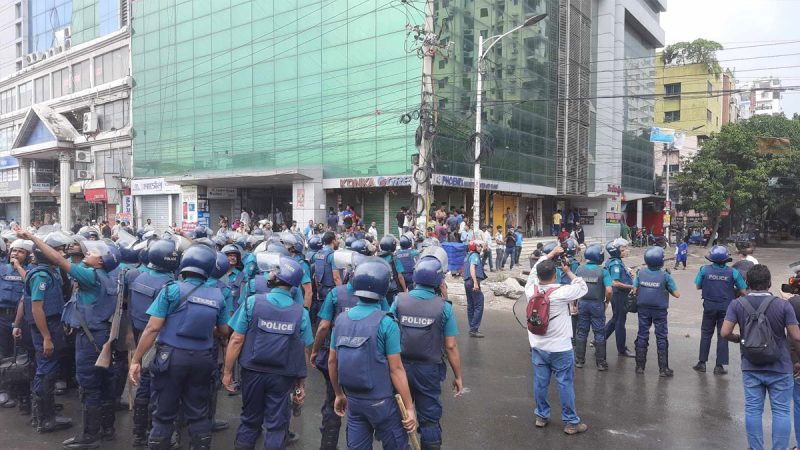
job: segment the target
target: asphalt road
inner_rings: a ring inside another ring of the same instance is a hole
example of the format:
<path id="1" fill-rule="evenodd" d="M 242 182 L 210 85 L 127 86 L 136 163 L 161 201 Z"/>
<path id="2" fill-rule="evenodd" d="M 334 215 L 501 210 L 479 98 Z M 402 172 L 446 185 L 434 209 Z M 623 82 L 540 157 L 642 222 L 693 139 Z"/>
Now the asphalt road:
<path id="1" fill-rule="evenodd" d="M 609 345 L 609 372 L 597 372 L 591 364 L 577 370 L 575 386 L 578 413 L 590 429 L 583 435 L 567 436 L 563 433 L 555 383 L 551 387 L 552 418 L 546 429 L 534 428 L 531 363 L 526 334 L 513 318 L 508 300 L 504 307 L 486 310 L 483 327 L 486 339 L 471 339 L 466 333 L 466 311 L 456 301 L 456 309 L 462 334 L 459 338 L 465 385 L 469 390 L 461 398 L 444 395 L 444 449 L 465 449 L 594 448 L 609 449 L 675 448 L 746 448 L 739 351 L 732 345 L 729 375 L 698 374 L 691 369 L 697 358 L 701 312 L 700 298 L 693 285 L 693 277 L 702 261 L 700 248 L 692 248 L 689 269 L 673 272 L 683 297 L 673 301 L 670 311 L 670 365 L 676 371 L 672 379 L 659 378 L 654 340 L 652 336 L 646 375 L 634 374 L 635 360 L 616 357 L 613 345 Z M 0 410 L 0 449 L 52 449 L 76 432 L 80 417 L 76 391 L 57 398 L 66 405 L 64 414 L 73 418 L 77 425 L 71 430 L 45 435 L 35 434 L 16 410 Z M 311 370 L 307 386 L 307 402 L 301 417 L 292 419 L 292 429 L 301 436 L 293 448 L 313 449 L 319 446 L 320 400 L 324 394 L 324 385 L 318 372 Z M 214 434 L 213 448 L 218 449 L 232 448 L 242 399 L 220 392 L 219 418 L 230 421 L 231 429 Z M 796 248 L 758 249 L 756 257 L 773 268 L 774 293 L 789 274 L 785 265 L 798 259 Z M 102 445 L 106 449 L 130 449 L 131 413 L 122 411 L 117 417 L 117 440 Z M 628 315 L 628 346 L 633 347 L 636 316 Z M 769 437 L 769 410 L 767 406 L 765 429 Z M 633 256 L 628 263 L 639 263 L 640 256 Z M 593 355 L 589 348 L 586 360 L 593 361 Z M 339 448 L 345 448 L 343 431 Z M 453 377 L 449 372 L 445 390 Z"/>

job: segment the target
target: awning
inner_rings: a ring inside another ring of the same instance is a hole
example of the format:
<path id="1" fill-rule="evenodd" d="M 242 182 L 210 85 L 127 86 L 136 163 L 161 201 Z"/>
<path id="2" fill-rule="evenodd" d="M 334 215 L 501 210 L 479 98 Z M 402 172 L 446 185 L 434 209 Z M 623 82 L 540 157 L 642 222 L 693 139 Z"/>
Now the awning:
<path id="1" fill-rule="evenodd" d="M 84 197 L 86 201 L 92 203 L 107 202 L 108 198 L 104 180 L 93 180 L 86 183 L 83 188 Z"/>

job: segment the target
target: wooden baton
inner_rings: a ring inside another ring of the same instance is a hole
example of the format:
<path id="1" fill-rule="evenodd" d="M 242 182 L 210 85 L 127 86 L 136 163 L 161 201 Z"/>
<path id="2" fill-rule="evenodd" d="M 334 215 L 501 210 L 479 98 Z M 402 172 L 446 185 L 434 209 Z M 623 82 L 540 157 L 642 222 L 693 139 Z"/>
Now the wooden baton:
<path id="1" fill-rule="evenodd" d="M 415 430 L 408 432 L 409 437 L 412 449 L 415 450 L 421 450 L 420 442 L 419 441 L 419 437 Z M 400 395 L 396 393 L 395 398 L 397 403 L 403 420 L 406 420 L 408 417 L 408 412 Z"/>

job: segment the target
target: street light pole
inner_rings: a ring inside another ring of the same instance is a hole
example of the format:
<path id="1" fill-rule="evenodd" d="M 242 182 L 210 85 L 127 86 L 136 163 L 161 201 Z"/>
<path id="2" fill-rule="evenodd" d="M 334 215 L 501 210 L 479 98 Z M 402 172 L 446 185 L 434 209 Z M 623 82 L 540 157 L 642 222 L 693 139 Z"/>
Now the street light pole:
<path id="1" fill-rule="evenodd" d="M 488 45 L 484 51 L 484 38 L 479 34 L 476 87 L 477 91 L 476 96 L 476 120 L 474 140 L 474 156 L 475 160 L 474 167 L 473 206 L 473 229 L 475 232 L 479 231 L 480 223 L 480 198 L 481 166 L 480 162 L 481 152 L 482 107 L 482 64 L 490 49 L 503 38 L 525 27 L 533 25 L 546 18 L 547 14 L 542 14 L 530 17 L 521 24 L 505 33 L 487 38 Z"/>

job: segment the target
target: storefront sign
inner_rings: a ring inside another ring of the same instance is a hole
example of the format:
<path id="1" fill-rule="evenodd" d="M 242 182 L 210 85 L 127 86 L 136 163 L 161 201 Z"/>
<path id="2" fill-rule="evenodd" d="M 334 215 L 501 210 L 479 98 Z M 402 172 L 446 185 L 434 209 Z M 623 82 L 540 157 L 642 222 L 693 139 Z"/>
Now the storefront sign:
<path id="1" fill-rule="evenodd" d="M 456 176 L 442 175 L 434 175 L 431 183 L 435 185 L 468 188 L 474 188 L 474 179 L 466 178 Z M 497 190 L 499 186 L 499 184 L 495 182 L 480 182 L 480 189 Z"/>
<path id="2" fill-rule="evenodd" d="M 83 193 L 85 198 L 87 202 L 94 203 L 107 202 L 107 193 L 105 188 L 94 188 L 92 189 L 84 189 Z"/>
<path id="3" fill-rule="evenodd" d="M 197 186 L 181 186 L 182 218 L 182 228 L 185 230 L 192 231 L 196 227 L 198 220 L 198 209 L 197 205 L 198 201 L 198 191 Z"/>
<path id="4" fill-rule="evenodd" d="M 31 184 L 31 192 L 35 193 L 50 192 L 50 187 L 51 187 L 50 183 L 38 182 L 34 182 L 32 183 Z"/>
<path id="5" fill-rule="evenodd" d="M 236 188 L 218 187 L 208 187 L 207 192 L 206 199 L 232 199 L 236 198 L 237 194 Z"/>
<path id="6" fill-rule="evenodd" d="M 674 142 L 675 130 L 670 128 L 652 127 L 650 137 L 650 142 L 657 142 L 666 143 L 670 144 Z"/>
<path id="7" fill-rule="evenodd" d="M 163 178 L 152 178 L 150 179 L 136 179 L 131 182 L 131 191 L 133 196 L 146 195 L 171 194 L 181 194 L 181 189 L 179 185 L 172 184 L 165 182 Z"/>
<path id="8" fill-rule="evenodd" d="M 133 197 L 130 195 L 123 195 L 120 208 L 120 213 L 128 214 L 129 215 L 133 213 Z"/>
<path id="9" fill-rule="evenodd" d="M 20 183 L 18 179 L 14 181 L 6 181 L 0 182 L 0 197 L 16 197 L 20 195 Z"/>
<path id="10" fill-rule="evenodd" d="M 618 194 L 618 195 L 622 193 L 622 190 L 620 185 L 616 185 L 608 184 L 607 187 L 607 192 L 611 193 Z"/>
<path id="11" fill-rule="evenodd" d="M 607 212 L 606 215 L 606 224 L 609 225 L 617 225 L 621 223 L 622 219 L 622 215 L 621 213 L 613 212 Z"/>
<path id="12" fill-rule="evenodd" d="M 401 175 L 399 176 L 364 177 L 339 179 L 340 188 L 358 188 L 381 187 L 411 186 L 411 175 Z"/>
<path id="13" fill-rule="evenodd" d="M 0 169 L 9 169 L 17 167 L 19 167 L 19 164 L 17 159 L 13 157 L 9 156 L 2 156 L 4 157 L 0 157 Z"/>

